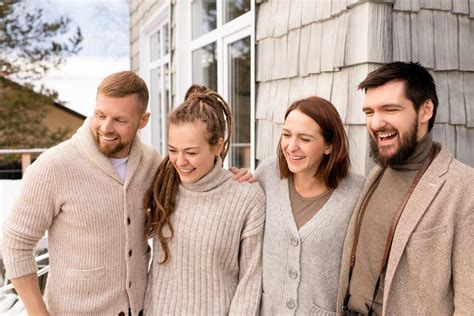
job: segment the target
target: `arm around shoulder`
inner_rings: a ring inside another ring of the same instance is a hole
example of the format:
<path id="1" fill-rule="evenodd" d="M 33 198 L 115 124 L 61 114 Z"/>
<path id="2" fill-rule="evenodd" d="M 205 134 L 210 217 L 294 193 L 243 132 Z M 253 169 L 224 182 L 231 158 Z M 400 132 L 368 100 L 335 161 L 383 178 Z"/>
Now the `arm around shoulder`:
<path id="1" fill-rule="evenodd" d="M 239 254 L 239 283 L 232 301 L 229 313 L 231 315 L 258 315 L 260 308 L 260 300 L 262 284 L 262 257 L 263 235 L 265 212 L 265 197 L 263 191 L 255 184 L 253 184 L 257 189 L 250 208 L 241 238 Z"/>

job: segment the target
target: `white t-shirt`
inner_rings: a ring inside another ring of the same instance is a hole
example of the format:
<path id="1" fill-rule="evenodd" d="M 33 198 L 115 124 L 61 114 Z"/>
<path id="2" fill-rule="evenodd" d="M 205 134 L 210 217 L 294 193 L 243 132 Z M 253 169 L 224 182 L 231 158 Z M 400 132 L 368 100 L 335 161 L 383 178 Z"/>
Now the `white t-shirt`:
<path id="1" fill-rule="evenodd" d="M 125 180 L 127 163 L 128 161 L 128 156 L 124 158 L 109 158 L 109 159 L 116 170 L 118 174 L 121 178 L 123 180 Z"/>

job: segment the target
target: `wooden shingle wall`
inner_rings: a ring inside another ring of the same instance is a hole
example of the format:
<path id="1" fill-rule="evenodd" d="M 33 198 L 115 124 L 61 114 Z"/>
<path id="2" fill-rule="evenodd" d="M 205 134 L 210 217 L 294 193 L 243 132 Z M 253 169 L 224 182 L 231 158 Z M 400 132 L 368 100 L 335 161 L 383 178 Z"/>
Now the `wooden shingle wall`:
<path id="1" fill-rule="evenodd" d="M 474 166 L 474 154 L 467 145 L 474 142 L 474 6 L 465 1 L 395 0 L 378 1 L 336 0 L 307 1 L 301 0 L 268 0 L 257 5 L 256 24 L 256 76 L 257 84 L 256 115 L 257 123 L 256 158 L 260 160 L 275 154 L 286 109 L 295 100 L 312 95 L 317 95 L 329 100 L 336 106 L 348 132 L 353 171 L 366 174 L 373 164 L 368 156 L 368 137 L 365 125 L 365 118 L 361 110 L 365 95 L 356 88 L 369 72 L 381 65 L 395 60 L 418 61 L 431 70 L 436 80 L 440 102 L 434 136 L 446 144 L 459 159 Z"/>
<path id="2" fill-rule="evenodd" d="M 398 0 L 394 2 L 393 13 L 393 60 L 412 61 L 418 61 L 430 70 L 436 82 L 439 104 L 433 135 L 434 139 L 439 141 L 446 145 L 457 158 L 467 164 L 474 166 L 474 152 L 472 144 L 474 144 L 474 23 L 474 2 L 469 0 L 454 0 L 450 1 L 430 0 L 413 1 L 409 0 Z"/>

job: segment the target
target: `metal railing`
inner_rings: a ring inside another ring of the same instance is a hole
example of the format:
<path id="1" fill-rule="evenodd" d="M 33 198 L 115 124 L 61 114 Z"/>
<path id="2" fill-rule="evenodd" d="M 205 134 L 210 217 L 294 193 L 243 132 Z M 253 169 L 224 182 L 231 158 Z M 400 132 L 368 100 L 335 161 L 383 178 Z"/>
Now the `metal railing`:
<path id="1" fill-rule="evenodd" d="M 21 157 L 21 165 L 22 173 L 23 175 L 26 169 L 31 163 L 31 158 L 33 154 L 40 154 L 47 150 L 47 148 L 35 148 L 33 149 L 0 149 L 0 156 L 3 155 L 20 155 Z"/>

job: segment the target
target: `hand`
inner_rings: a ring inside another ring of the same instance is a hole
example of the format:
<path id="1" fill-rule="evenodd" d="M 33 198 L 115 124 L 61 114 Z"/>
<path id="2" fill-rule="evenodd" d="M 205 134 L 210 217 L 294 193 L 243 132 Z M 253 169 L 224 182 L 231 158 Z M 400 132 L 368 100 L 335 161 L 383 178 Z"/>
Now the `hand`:
<path id="1" fill-rule="evenodd" d="M 244 182 L 246 181 L 250 183 L 253 183 L 257 181 L 256 179 L 248 169 L 244 168 L 238 169 L 240 168 L 235 167 L 231 167 L 229 170 L 233 173 L 234 173 L 234 180 L 236 180 L 240 182 Z"/>

